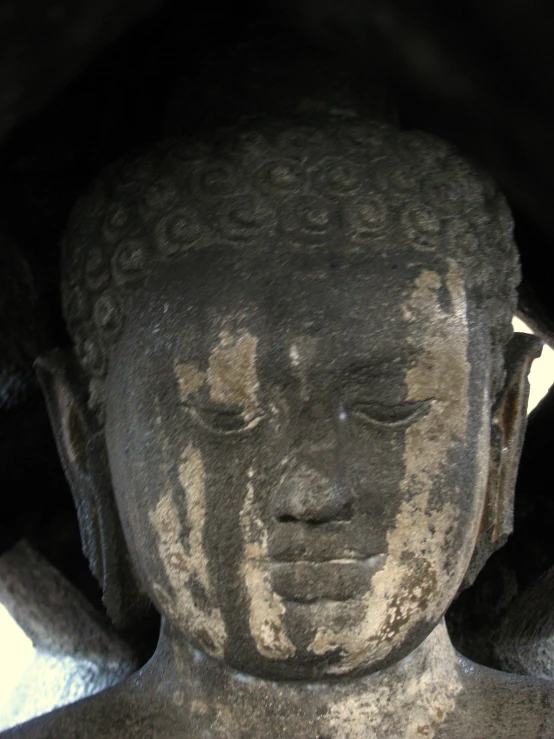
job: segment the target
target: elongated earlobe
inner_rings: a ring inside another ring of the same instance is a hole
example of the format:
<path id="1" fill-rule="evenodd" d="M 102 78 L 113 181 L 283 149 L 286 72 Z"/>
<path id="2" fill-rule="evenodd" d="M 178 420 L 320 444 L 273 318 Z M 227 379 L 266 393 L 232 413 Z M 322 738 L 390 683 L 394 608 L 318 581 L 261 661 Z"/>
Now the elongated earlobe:
<path id="1" fill-rule="evenodd" d="M 112 489 L 103 430 L 87 407 L 84 389 L 86 385 L 72 353 L 55 350 L 36 361 L 35 367 L 44 395 L 60 458 L 75 501 L 84 551 L 94 575 L 103 589 L 103 599 L 109 615 L 117 628 L 138 630 L 149 618 L 150 604 L 142 590 L 133 570 L 124 540 Z"/>
<path id="2" fill-rule="evenodd" d="M 502 393 L 493 412 L 491 431 L 490 458 L 487 492 L 479 534 L 474 553 L 463 583 L 462 589 L 472 584 L 489 557 L 505 543 L 513 528 L 514 495 L 518 469 L 526 426 L 529 391 L 528 375 L 533 360 L 539 357 L 542 349 L 542 342 L 538 337 L 528 334 L 514 333 L 507 347 L 505 358 L 506 370 L 506 379 Z"/>

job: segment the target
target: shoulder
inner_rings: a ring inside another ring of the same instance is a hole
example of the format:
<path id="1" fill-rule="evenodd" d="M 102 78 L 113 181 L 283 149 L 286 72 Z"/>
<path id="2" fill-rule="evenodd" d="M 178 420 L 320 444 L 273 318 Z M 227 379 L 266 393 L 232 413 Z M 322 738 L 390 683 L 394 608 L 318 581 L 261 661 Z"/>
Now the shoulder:
<path id="1" fill-rule="evenodd" d="M 550 739 L 554 736 L 554 682 L 547 680 L 512 674 L 483 667 L 462 658 L 460 663 L 463 675 L 464 691 L 458 702 L 457 709 L 453 717 L 458 726 L 464 725 L 464 736 L 471 736 L 475 739 Z M 455 734 L 449 734 L 449 739 Z"/>
<path id="2" fill-rule="evenodd" d="M 168 717 L 156 695 L 148 695 L 147 699 L 127 682 L 93 696 L 64 707 L 20 725 L 0 734 L 0 739 L 140 739 L 149 739 L 159 735 L 164 736 Z"/>

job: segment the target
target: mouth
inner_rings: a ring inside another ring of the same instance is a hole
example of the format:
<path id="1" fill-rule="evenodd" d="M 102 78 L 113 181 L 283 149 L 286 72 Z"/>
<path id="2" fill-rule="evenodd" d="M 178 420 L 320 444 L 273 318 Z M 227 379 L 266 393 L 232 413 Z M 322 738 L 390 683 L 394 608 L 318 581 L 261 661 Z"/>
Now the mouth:
<path id="1" fill-rule="evenodd" d="M 275 592 L 287 601 L 306 603 L 322 600 L 345 601 L 361 596 L 369 590 L 371 578 L 381 567 L 383 560 L 383 554 L 378 554 L 362 559 L 342 558 L 316 562 L 307 560 L 280 562 L 275 560 L 266 562 Z"/>
<path id="2" fill-rule="evenodd" d="M 386 540 L 372 532 L 371 522 L 362 521 L 357 525 L 342 521 L 334 521 L 321 525 L 313 526 L 291 523 L 280 523 L 271 533 L 268 540 L 268 557 L 269 561 L 295 563 L 301 561 L 324 563 L 339 561 L 362 561 L 383 550 L 386 545 Z"/>

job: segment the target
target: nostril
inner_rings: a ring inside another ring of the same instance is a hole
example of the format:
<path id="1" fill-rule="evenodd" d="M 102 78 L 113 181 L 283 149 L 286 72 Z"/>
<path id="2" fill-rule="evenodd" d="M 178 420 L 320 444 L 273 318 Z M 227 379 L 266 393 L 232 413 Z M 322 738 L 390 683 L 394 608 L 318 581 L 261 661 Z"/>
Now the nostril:
<path id="1" fill-rule="evenodd" d="M 331 520 L 338 520 L 345 519 L 349 516 L 341 516 L 337 515 L 332 517 L 327 515 L 319 517 L 311 517 L 308 515 L 296 516 L 285 514 L 286 515 L 277 516 L 277 521 L 280 523 L 297 523 L 301 522 L 308 525 L 313 526 L 321 525 L 327 523 Z"/>
<path id="2" fill-rule="evenodd" d="M 272 504 L 274 517 L 280 523 L 291 523 L 300 522 L 313 526 L 332 521 L 346 520 L 351 514 L 350 496 L 345 496 L 342 487 L 335 484 L 327 477 L 311 467 L 301 464 L 294 469 L 282 479 L 274 495 Z"/>
<path id="3" fill-rule="evenodd" d="M 322 484 L 322 479 L 315 479 L 315 474 L 310 478 L 306 475 L 294 475 L 279 486 L 273 501 L 273 514 L 279 523 L 302 523 L 312 526 L 323 524 L 332 521 L 346 521 L 352 516 L 352 505 L 350 500 L 344 497 L 340 489 L 330 484 Z"/>
<path id="4" fill-rule="evenodd" d="M 334 517 L 335 520 L 348 520 L 352 517 L 353 513 L 353 509 L 352 502 L 343 500 L 342 504 L 338 510 L 336 510 Z"/>
<path id="5" fill-rule="evenodd" d="M 286 514 L 278 516 L 277 517 L 278 522 L 283 523 L 289 523 L 298 521 L 298 519 L 292 515 Z"/>

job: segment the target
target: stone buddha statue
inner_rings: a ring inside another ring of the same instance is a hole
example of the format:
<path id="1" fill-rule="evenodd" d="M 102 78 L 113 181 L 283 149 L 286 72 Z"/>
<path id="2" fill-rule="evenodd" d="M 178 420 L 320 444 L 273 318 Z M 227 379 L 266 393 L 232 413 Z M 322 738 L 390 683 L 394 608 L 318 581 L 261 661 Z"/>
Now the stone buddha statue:
<path id="1" fill-rule="evenodd" d="M 163 616 L 159 643 L 151 660 L 134 676 L 113 688 L 12 730 L 3 737 L 203 738 L 412 739 L 545 738 L 554 736 L 553 688 L 550 682 L 497 672 L 469 662 L 453 650 L 442 617 L 460 587 L 480 540 L 499 541 L 509 527 L 511 492 L 525 421 L 526 374 L 536 343 L 511 337 L 519 270 L 507 207 L 493 185 L 447 146 L 431 136 L 372 122 L 323 121 L 312 129 L 286 120 L 226 130 L 205 140 L 172 141 L 105 173 L 76 207 L 63 244 L 63 297 L 75 353 L 54 352 L 38 365 L 64 467 L 75 494 L 86 551 L 104 588 L 107 607 L 117 624 L 138 621 L 151 604 Z"/>

